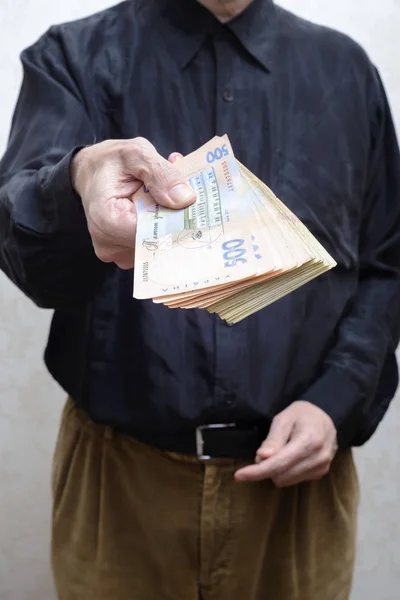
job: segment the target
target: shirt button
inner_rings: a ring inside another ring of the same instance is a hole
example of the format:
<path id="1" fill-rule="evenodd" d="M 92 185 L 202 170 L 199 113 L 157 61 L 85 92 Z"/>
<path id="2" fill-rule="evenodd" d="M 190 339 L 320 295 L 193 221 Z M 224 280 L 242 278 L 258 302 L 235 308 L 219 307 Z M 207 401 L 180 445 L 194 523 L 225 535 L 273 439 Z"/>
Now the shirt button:
<path id="1" fill-rule="evenodd" d="M 226 394 L 223 401 L 226 406 L 232 406 L 236 403 L 235 402 L 236 399 L 234 394 Z"/>
<path id="2" fill-rule="evenodd" d="M 234 99 L 234 95 L 231 89 L 226 87 L 223 93 L 223 99 L 227 102 L 232 102 Z"/>

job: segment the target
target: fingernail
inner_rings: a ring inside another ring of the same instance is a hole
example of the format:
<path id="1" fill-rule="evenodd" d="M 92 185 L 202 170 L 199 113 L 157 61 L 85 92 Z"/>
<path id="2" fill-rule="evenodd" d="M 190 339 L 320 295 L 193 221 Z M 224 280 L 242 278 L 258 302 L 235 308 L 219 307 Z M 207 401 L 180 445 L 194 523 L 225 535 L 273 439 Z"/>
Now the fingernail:
<path id="1" fill-rule="evenodd" d="M 268 446 L 262 446 L 257 452 L 257 456 L 263 459 L 264 459 L 270 456 L 276 452 L 276 449 L 272 447 Z"/>
<path id="2" fill-rule="evenodd" d="M 186 184 L 178 184 L 171 189 L 169 193 L 170 198 L 174 203 L 179 204 L 183 204 L 194 198 L 194 191 L 191 187 Z"/>
<path id="3" fill-rule="evenodd" d="M 183 155 L 182 155 L 179 153 L 172 153 L 169 158 L 170 162 L 172 160 L 173 164 L 174 163 L 183 159 Z"/>
<path id="4" fill-rule="evenodd" d="M 265 451 L 269 452 L 270 451 L 274 451 L 275 449 L 275 448 L 272 444 L 268 443 L 266 443 L 262 445 L 259 450 L 261 451 Z"/>

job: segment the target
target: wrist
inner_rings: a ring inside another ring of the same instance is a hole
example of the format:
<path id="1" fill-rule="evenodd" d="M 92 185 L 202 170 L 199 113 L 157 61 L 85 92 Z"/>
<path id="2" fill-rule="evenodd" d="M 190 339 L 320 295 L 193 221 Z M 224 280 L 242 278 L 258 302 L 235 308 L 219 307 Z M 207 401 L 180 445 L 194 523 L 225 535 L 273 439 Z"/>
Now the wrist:
<path id="1" fill-rule="evenodd" d="M 83 148 L 78 150 L 72 159 L 70 168 L 71 182 L 74 191 L 82 198 L 85 184 L 85 175 L 87 171 L 87 166 L 86 156 L 89 148 Z"/>

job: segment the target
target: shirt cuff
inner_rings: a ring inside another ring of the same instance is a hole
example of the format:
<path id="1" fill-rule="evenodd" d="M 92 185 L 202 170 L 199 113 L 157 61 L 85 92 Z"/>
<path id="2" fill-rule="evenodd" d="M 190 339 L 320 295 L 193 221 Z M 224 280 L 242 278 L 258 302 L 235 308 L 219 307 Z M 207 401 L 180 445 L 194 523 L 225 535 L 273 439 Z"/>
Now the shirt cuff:
<path id="1" fill-rule="evenodd" d="M 317 406 L 330 416 L 337 430 L 337 435 L 339 448 L 345 448 L 351 445 L 352 441 L 356 436 L 363 423 L 363 412 L 365 404 L 365 396 L 361 393 L 358 385 L 345 370 L 335 366 L 331 366 L 299 399 L 307 401 Z"/>
<path id="2" fill-rule="evenodd" d="M 45 205 L 49 208 L 48 223 L 52 230 L 55 224 L 58 232 L 63 233 L 71 233 L 72 230 L 75 236 L 83 233 L 87 238 L 89 235 L 86 217 L 81 199 L 74 189 L 72 184 L 71 169 L 71 164 L 74 157 L 84 146 L 80 146 L 73 149 L 55 165 L 50 168 L 42 184 L 42 192 L 47 201 Z"/>

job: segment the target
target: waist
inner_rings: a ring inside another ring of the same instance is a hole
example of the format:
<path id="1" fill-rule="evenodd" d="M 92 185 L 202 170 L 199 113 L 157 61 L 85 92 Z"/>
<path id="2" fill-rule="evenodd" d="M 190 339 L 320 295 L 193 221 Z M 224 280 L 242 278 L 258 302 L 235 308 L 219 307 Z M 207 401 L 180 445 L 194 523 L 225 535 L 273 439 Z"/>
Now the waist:
<path id="1" fill-rule="evenodd" d="M 214 422 L 188 428 L 187 430 L 180 432 L 140 431 L 124 427 L 115 428 L 120 432 L 148 445 L 152 446 L 164 451 L 193 456 L 205 461 L 215 458 L 228 458 L 242 460 L 246 459 L 253 460 L 258 449 L 268 434 L 269 424 L 265 423 L 221 422 Z"/>
<path id="2" fill-rule="evenodd" d="M 247 459 L 253 460 L 258 449 L 268 434 L 270 421 L 264 420 L 256 422 L 230 421 L 210 422 L 196 426 L 189 426 L 178 431 L 176 429 L 160 428 L 160 424 L 152 428 L 148 422 L 145 426 L 135 426 L 131 423 L 117 424 L 111 420 L 101 421 L 95 418 L 88 410 L 70 398 L 68 402 L 69 410 L 74 412 L 76 417 L 96 427 L 111 430 L 118 434 L 129 437 L 148 446 L 167 452 L 195 457 L 201 460 L 224 458 L 243 460 Z"/>

